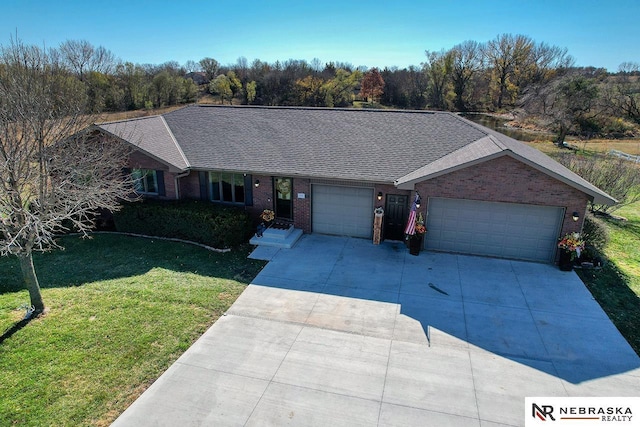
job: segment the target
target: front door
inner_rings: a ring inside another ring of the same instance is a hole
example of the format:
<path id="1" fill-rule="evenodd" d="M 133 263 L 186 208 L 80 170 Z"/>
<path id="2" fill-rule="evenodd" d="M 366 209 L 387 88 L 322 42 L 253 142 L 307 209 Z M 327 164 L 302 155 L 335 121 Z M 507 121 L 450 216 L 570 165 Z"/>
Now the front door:
<path id="1" fill-rule="evenodd" d="M 384 238 L 390 240 L 402 240 L 404 237 L 405 222 L 407 217 L 408 203 L 408 196 L 404 195 L 398 195 L 388 194 L 386 197 L 386 206 L 384 220 Z"/>
<path id="2" fill-rule="evenodd" d="M 277 218 L 289 220 L 293 220 L 293 200 L 292 193 L 293 191 L 292 178 L 276 177 L 274 180 L 275 208 L 275 213 Z"/>

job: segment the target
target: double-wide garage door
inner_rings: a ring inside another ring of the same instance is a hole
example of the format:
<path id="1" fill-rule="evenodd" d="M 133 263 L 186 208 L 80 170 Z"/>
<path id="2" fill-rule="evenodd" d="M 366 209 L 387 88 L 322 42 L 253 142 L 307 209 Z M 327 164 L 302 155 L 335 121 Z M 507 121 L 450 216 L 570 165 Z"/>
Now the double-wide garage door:
<path id="1" fill-rule="evenodd" d="M 429 198 L 427 226 L 428 230 L 425 245 L 427 249 L 526 260 L 550 262 L 555 255 L 557 241 L 564 214 L 564 208 L 531 205 L 487 202 L 457 199 Z"/>
<path id="2" fill-rule="evenodd" d="M 369 238 L 372 236 L 373 218 L 373 190 L 369 188 L 334 186 L 330 185 L 312 184 L 312 228 L 314 233 L 330 234 L 335 235 Z"/>

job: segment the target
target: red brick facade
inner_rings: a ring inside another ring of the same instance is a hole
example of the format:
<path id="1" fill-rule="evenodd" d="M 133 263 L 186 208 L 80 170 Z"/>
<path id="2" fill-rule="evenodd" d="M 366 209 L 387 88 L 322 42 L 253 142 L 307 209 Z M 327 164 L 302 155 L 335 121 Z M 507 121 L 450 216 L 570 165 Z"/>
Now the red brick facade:
<path id="1" fill-rule="evenodd" d="M 562 234 L 581 230 L 588 202 L 588 196 L 580 191 L 561 182 L 519 161 L 507 156 L 498 158 L 415 184 L 415 190 L 419 192 L 423 200 L 422 211 L 427 212 L 429 197 L 452 198 L 511 203 L 557 206 L 565 208 L 565 216 L 562 228 Z M 130 159 L 131 167 L 160 170 L 164 171 L 165 199 L 182 198 L 201 199 L 200 173 L 196 170 L 180 175 L 170 171 L 167 166 L 140 153 L 133 153 Z M 312 202 L 311 197 L 312 187 L 310 179 L 294 177 L 293 182 L 293 214 L 294 226 L 308 233 L 312 233 Z M 253 204 L 245 208 L 256 221 L 263 209 L 274 209 L 273 177 L 264 175 L 252 175 Z M 410 190 L 401 190 L 390 184 L 375 184 L 373 188 L 373 207 L 385 207 L 387 194 L 412 195 Z M 578 212 L 581 220 L 574 222 L 571 218 L 573 212 Z M 180 188 L 176 195 L 176 180 Z M 381 192 L 381 200 L 377 198 Z M 408 197 L 409 205 L 412 197 Z M 259 185 L 255 186 L 257 180 Z"/>
<path id="2" fill-rule="evenodd" d="M 425 205 L 423 209 L 427 209 L 426 205 L 429 197 L 438 197 L 539 205 L 565 207 L 565 217 L 562 229 L 562 234 L 577 231 L 581 231 L 583 218 L 586 212 L 588 201 L 587 195 L 525 164 L 507 156 L 499 158 L 415 184 L 415 188 L 421 196 Z M 581 220 L 574 222 L 571 218 L 574 211 L 578 212 Z"/>

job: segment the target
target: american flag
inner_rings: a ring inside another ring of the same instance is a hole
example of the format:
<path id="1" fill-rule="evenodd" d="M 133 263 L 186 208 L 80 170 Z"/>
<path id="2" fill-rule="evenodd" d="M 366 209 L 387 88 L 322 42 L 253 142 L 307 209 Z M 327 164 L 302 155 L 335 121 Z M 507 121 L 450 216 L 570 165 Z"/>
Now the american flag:
<path id="1" fill-rule="evenodd" d="M 420 199 L 417 191 L 413 202 L 411 208 L 406 228 L 405 229 L 405 235 L 415 235 L 415 227 L 416 217 L 417 205 Z"/>

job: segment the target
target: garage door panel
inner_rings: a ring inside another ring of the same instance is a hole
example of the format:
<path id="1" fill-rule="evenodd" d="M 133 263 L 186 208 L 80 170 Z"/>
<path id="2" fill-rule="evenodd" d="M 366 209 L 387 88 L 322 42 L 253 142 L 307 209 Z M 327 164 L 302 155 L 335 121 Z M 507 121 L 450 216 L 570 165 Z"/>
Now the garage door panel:
<path id="1" fill-rule="evenodd" d="M 551 261 L 555 253 L 556 241 L 563 218 L 563 208 L 553 207 L 476 201 L 468 200 L 431 198 L 429 202 L 428 231 L 425 244 L 427 249 L 548 262 Z"/>
<path id="2" fill-rule="evenodd" d="M 316 233 L 339 235 L 368 238 L 372 236 L 373 218 L 373 190 L 370 188 L 348 187 L 314 184 L 312 190 L 312 230 Z"/>

